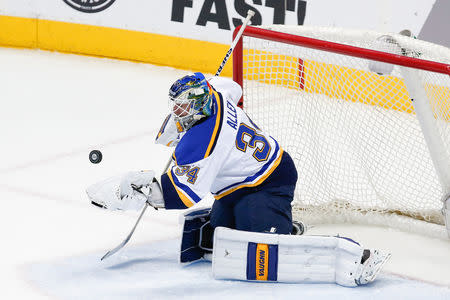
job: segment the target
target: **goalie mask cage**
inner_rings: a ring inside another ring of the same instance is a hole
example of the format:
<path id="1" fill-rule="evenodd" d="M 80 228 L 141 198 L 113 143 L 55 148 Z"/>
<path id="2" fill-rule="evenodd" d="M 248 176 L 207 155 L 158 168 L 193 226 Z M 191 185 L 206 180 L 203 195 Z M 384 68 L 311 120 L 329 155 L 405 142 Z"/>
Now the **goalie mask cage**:
<path id="1" fill-rule="evenodd" d="M 309 224 L 328 223 L 353 223 L 381 225 L 438 237 L 446 237 L 442 208 L 444 200 L 450 191 L 450 49 L 398 34 L 387 35 L 375 32 L 299 26 L 272 25 L 274 26 L 247 27 L 233 54 L 233 79 L 243 87 L 243 97 L 239 103 L 260 128 L 276 138 L 294 159 L 299 175 L 293 205 L 293 217 Z"/>

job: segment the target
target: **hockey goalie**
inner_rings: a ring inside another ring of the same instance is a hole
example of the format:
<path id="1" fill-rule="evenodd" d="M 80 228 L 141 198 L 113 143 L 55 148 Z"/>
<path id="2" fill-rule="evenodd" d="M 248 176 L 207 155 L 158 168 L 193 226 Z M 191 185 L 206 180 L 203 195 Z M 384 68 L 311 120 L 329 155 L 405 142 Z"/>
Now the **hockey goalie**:
<path id="1" fill-rule="evenodd" d="M 297 180 L 297 170 L 290 156 L 275 139 L 267 134 L 254 123 L 237 104 L 242 94 L 241 86 L 229 79 L 216 77 L 207 80 L 201 72 L 178 79 L 169 90 L 170 113 L 165 120 L 156 138 L 157 143 L 176 148 L 172 157 L 173 166 L 159 178 L 153 171 L 136 171 L 103 181 L 88 187 L 87 193 L 93 205 L 112 210 L 141 209 L 147 204 L 156 208 L 175 209 L 190 208 L 210 193 L 216 198 L 211 208 L 189 210 L 185 217 L 180 257 L 180 263 L 187 263 L 206 258 L 212 260 L 213 278 L 256 281 L 336 283 L 348 287 L 363 285 L 373 281 L 390 255 L 379 251 L 366 249 L 351 239 L 342 237 L 302 235 L 304 228 L 303 224 L 292 220 L 291 204 Z"/>

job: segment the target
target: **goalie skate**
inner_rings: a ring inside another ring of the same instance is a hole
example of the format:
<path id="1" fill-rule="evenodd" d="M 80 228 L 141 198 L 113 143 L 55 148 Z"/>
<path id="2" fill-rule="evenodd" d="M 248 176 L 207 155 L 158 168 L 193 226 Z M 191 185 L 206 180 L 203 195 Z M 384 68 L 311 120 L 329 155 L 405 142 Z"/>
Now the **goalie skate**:
<path id="1" fill-rule="evenodd" d="M 367 284 L 375 280 L 376 277 L 381 270 L 384 264 L 388 261 L 391 256 L 391 253 L 382 253 L 378 250 L 364 250 L 363 260 L 367 251 L 369 252 L 369 257 L 364 260 L 359 267 L 355 279 L 357 285 L 362 285 Z"/>

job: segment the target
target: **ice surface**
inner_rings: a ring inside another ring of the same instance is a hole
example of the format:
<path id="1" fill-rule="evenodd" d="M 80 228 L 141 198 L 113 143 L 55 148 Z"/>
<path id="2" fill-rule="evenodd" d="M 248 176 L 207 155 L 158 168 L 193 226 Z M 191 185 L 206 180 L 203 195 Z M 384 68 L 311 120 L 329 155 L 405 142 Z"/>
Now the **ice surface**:
<path id="1" fill-rule="evenodd" d="M 50 294 L 58 298 L 71 300 L 80 299 L 88 300 L 103 299 L 245 299 L 261 298 L 266 299 L 341 299 L 370 299 L 376 295 L 377 299 L 448 299 L 450 295 L 450 290 L 389 275 L 381 275 L 376 282 L 366 286 L 355 288 L 347 288 L 332 284 L 297 284 L 261 283 L 238 281 L 225 281 L 213 280 L 211 272 L 211 264 L 205 261 L 181 267 L 178 263 L 178 254 L 179 240 L 175 239 L 136 247 L 130 247 L 108 261 L 99 262 L 100 253 L 67 258 L 50 263 L 34 264 L 30 267 L 30 276 L 34 280 Z"/>
<path id="2" fill-rule="evenodd" d="M 0 278 L 2 299 L 150 299 L 191 297 L 196 299 L 263 298 L 284 298 L 291 295 L 311 299 L 340 298 L 397 299 L 450 298 L 450 242 L 379 227 L 331 225 L 313 227 L 311 234 L 339 234 L 352 237 L 370 247 L 377 247 L 392 252 L 393 256 L 378 281 L 369 286 L 353 289 L 330 285 L 299 285 L 250 283 L 212 280 L 208 263 L 202 263 L 183 268 L 177 265 L 178 239 L 180 235 L 179 211 L 147 211 L 130 242 L 123 250 L 103 263 L 99 261 L 100 257 L 123 240 L 131 229 L 138 215 L 134 212 L 121 213 L 101 210 L 90 205 L 84 191 L 88 185 L 104 178 L 131 170 L 152 169 L 161 173 L 171 153 L 170 149 L 154 144 L 154 138 L 167 111 L 167 91 L 173 81 L 189 71 L 128 62 L 32 50 L 0 48 L 0 142 L 0 235 L 2 239 L 0 250 Z M 89 163 L 88 154 L 93 148 L 103 151 L 103 161 L 96 165 Z"/>

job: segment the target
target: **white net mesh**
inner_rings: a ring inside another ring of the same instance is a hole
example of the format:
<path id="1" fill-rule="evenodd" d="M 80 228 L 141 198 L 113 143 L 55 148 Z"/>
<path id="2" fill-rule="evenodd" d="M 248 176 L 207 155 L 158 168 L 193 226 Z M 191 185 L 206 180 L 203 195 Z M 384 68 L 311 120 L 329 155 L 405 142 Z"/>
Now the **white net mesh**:
<path id="1" fill-rule="evenodd" d="M 279 140 L 282 147 L 288 151 L 295 161 L 299 175 L 294 202 L 294 218 L 313 223 L 352 222 L 383 225 L 439 236 L 446 236 L 441 210 L 444 191 L 437 175 L 407 91 L 398 67 L 368 60 L 268 40 L 244 37 L 243 42 L 244 109 L 259 126 Z M 450 49 L 399 35 L 392 35 L 398 44 L 394 44 L 379 33 L 320 28 L 272 26 L 269 29 L 375 50 L 380 50 L 445 63 L 450 63 Z M 450 81 L 448 75 L 425 71 L 418 71 L 437 122 L 438 134 L 443 141 L 446 159 L 450 158 Z M 386 73 L 381 76 L 373 71 Z"/>

